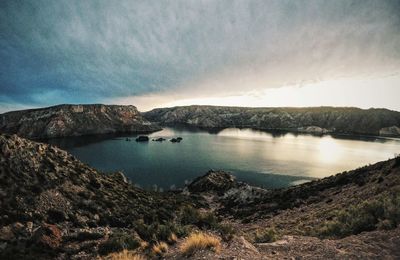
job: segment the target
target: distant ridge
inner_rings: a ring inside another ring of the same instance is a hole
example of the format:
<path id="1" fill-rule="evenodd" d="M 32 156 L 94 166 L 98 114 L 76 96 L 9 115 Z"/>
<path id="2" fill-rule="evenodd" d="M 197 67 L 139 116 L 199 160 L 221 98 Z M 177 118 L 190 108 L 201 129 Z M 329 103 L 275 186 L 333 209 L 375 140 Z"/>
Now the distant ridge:
<path id="1" fill-rule="evenodd" d="M 101 104 L 79 105 L 74 105 L 64 104 L 50 107 L 24 110 L 8 112 L 0 115 L 0 132 L 15 134 L 32 139 L 87 135 L 96 134 L 122 133 L 129 132 L 151 132 L 161 129 L 145 120 L 134 106 L 106 105 Z"/>
<path id="2" fill-rule="evenodd" d="M 384 109 L 363 109 L 352 107 L 308 107 L 304 108 L 286 107 L 257 108 L 243 107 L 205 106 L 196 105 L 194 106 L 188 106 L 165 108 L 159 108 L 143 113 L 144 117 L 150 121 L 159 123 L 165 125 L 181 124 L 200 127 L 209 128 L 244 127 L 266 130 L 281 130 L 321 134 L 329 133 L 344 134 L 355 134 L 385 136 L 400 136 L 400 112 Z"/>

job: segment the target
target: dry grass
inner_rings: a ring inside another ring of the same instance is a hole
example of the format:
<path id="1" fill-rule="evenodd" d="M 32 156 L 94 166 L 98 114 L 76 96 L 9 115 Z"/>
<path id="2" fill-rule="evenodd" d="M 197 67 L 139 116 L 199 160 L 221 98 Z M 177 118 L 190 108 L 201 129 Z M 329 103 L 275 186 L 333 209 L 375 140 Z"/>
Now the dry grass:
<path id="1" fill-rule="evenodd" d="M 188 255 L 193 255 L 196 251 L 204 249 L 209 249 L 213 250 L 218 253 L 220 251 L 221 247 L 221 243 L 219 238 L 213 235 L 208 234 L 200 232 L 201 233 L 193 233 L 184 241 L 180 247 L 180 251 L 183 255 L 190 256 Z"/>
<path id="2" fill-rule="evenodd" d="M 168 252 L 168 245 L 164 242 L 160 242 L 156 244 L 152 247 L 152 251 L 153 255 L 160 256 L 161 256 Z"/>
<path id="3" fill-rule="evenodd" d="M 109 255 L 104 258 L 104 259 L 109 260 L 146 260 L 146 258 L 142 256 L 137 254 L 134 251 L 124 250 L 123 251 L 116 253 L 109 254 Z"/>
<path id="4" fill-rule="evenodd" d="M 178 238 L 173 232 L 169 237 L 168 239 L 168 243 L 173 244 L 175 244 L 177 242 Z"/>

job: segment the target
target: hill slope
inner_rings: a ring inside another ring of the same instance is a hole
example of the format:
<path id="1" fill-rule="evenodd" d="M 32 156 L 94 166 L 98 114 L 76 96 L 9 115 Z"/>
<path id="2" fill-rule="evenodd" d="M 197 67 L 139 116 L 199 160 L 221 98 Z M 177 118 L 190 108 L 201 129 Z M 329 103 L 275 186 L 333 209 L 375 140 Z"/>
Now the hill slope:
<path id="1" fill-rule="evenodd" d="M 16 134 L 29 138 L 48 138 L 97 134 L 132 132 L 149 132 L 161 129 L 144 119 L 134 106 L 123 106 L 94 104 L 96 105 L 60 105 L 46 108 L 16 111 L 5 113 L 0 115 L 0 131 L 5 133 Z"/>
<path id="2" fill-rule="evenodd" d="M 371 109 L 365 110 L 357 108 L 324 107 L 304 108 L 257 108 L 235 107 L 205 106 L 186 106 L 182 107 L 160 108 L 152 110 L 143 114 L 146 119 L 166 125 L 183 124 L 201 127 L 210 128 L 245 127 L 270 130 L 285 130 L 302 132 L 323 133 L 329 132 L 347 134 L 363 134 L 393 136 L 400 136 L 400 112 L 392 111 L 385 109 Z"/>
<path id="3" fill-rule="evenodd" d="M 62 150 L 52 146 L 27 140 L 16 136 L 0 135 L 0 259 L 91 259 L 124 249 L 134 250 L 138 253 L 156 257 L 154 247 L 158 242 L 163 241 L 170 243 L 168 252 L 160 253 L 167 259 L 180 259 L 184 257 L 181 249 L 189 234 L 201 230 L 217 237 L 221 243 L 219 251 L 197 250 L 190 257 L 194 259 L 225 259 L 235 257 L 246 259 L 281 259 L 285 257 L 305 257 L 313 259 L 342 258 L 400 258 L 400 157 L 320 180 L 284 189 L 266 190 L 238 182 L 229 173 L 212 171 L 195 180 L 182 191 L 160 193 L 142 190 L 129 183 L 121 173 L 103 174 L 89 167 Z M 171 240 L 172 233 L 178 235 Z"/>

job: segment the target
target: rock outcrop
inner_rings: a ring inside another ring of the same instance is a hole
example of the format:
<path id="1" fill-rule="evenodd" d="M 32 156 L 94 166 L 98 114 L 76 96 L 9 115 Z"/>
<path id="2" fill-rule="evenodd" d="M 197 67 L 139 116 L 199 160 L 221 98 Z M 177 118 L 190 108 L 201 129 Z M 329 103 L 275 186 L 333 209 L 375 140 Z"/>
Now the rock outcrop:
<path id="1" fill-rule="evenodd" d="M 186 106 L 184 107 L 160 108 L 152 110 L 143 114 L 146 119 L 153 122 L 157 122 L 164 125 L 171 125 L 182 124 L 200 127 L 209 128 L 243 127 L 267 130 L 282 130 L 300 132 L 308 132 L 322 134 L 327 133 L 350 134 L 385 135 L 400 136 L 398 129 L 400 126 L 400 112 L 393 111 L 385 109 L 366 109 L 339 107 L 288 108 L 257 108 L 235 107 L 207 106 Z"/>
<path id="2" fill-rule="evenodd" d="M 14 134 L 32 139 L 49 138 L 98 134 L 121 133 L 134 133 L 151 132 L 160 130 L 160 128 L 144 119 L 135 106 L 124 106 L 95 104 L 93 105 L 60 105 L 46 108 L 16 111 L 5 113 L 0 115 L 0 132 Z"/>
<path id="3" fill-rule="evenodd" d="M 380 129 L 380 135 L 385 136 L 400 136 L 400 127 L 394 126 L 390 126 L 392 127 L 387 127 Z"/>
<path id="4" fill-rule="evenodd" d="M 228 190 L 238 186 L 238 182 L 236 180 L 234 176 L 225 172 L 221 171 L 215 171 L 211 170 L 205 175 L 197 178 L 187 186 L 188 190 L 195 193 L 210 192 L 216 192 L 220 194 L 224 194 Z"/>

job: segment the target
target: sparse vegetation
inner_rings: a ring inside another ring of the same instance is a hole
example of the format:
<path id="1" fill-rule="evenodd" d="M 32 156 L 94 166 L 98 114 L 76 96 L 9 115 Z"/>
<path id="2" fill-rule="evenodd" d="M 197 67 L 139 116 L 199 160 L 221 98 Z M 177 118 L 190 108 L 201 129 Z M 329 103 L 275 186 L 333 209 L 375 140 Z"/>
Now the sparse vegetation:
<path id="1" fill-rule="evenodd" d="M 277 234 L 274 228 L 268 228 L 261 230 L 257 230 L 255 235 L 254 240 L 257 243 L 268 243 L 275 242 L 277 239 Z"/>
<path id="2" fill-rule="evenodd" d="M 347 209 L 335 211 L 333 220 L 327 221 L 321 226 L 312 232 L 316 235 L 322 237 L 344 237 L 349 235 L 358 234 L 364 231 L 371 231 L 377 229 L 392 229 L 396 227 L 400 224 L 400 193 L 393 193 L 389 194 L 383 195 L 376 199 L 359 204 L 361 205 L 352 206 Z"/>
<path id="3" fill-rule="evenodd" d="M 152 254 L 156 256 L 161 256 L 167 253 L 168 251 L 168 245 L 164 242 L 159 242 L 154 245 L 153 244 L 152 250 Z"/>
<path id="4" fill-rule="evenodd" d="M 121 251 L 123 252 L 113 253 L 108 255 L 103 259 L 108 260 L 144 260 L 147 258 L 143 257 L 145 256 L 139 255 L 133 251 L 125 250 Z"/>
<path id="5" fill-rule="evenodd" d="M 133 250 L 137 248 L 141 245 L 139 240 L 136 239 L 133 235 L 124 233 L 116 233 L 111 236 L 108 240 L 104 242 L 99 245 L 99 253 L 102 255 L 106 255 L 115 252 L 119 252 L 124 250 Z"/>
<path id="6" fill-rule="evenodd" d="M 218 253 L 220 251 L 221 247 L 221 243 L 219 238 L 213 235 L 212 235 L 205 233 L 202 232 L 198 233 L 193 233 L 188 237 L 186 239 L 182 244 L 180 247 L 180 251 L 183 255 L 188 256 L 193 255 L 196 251 L 204 249 L 209 249 L 213 250 Z"/>
<path id="7" fill-rule="evenodd" d="M 230 240 L 235 232 L 232 227 L 228 224 L 221 224 L 220 220 L 211 212 L 201 212 L 194 208 L 190 206 L 185 206 L 187 207 L 183 207 L 180 213 L 180 222 L 185 225 L 194 225 L 202 229 L 209 229 L 217 231 L 222 235 L 225 240 Z"/>

